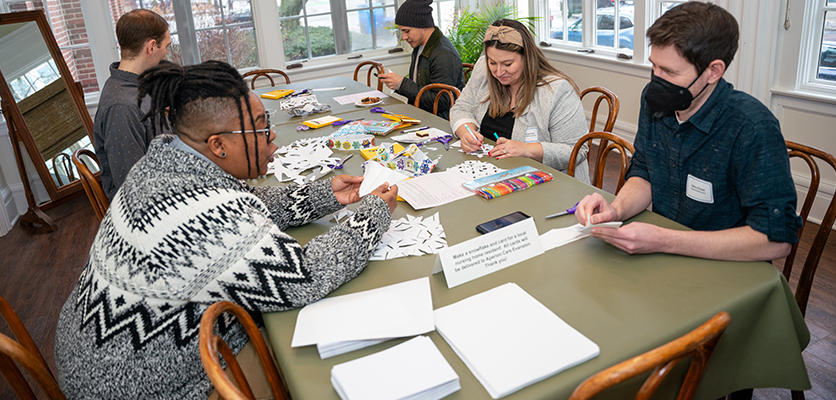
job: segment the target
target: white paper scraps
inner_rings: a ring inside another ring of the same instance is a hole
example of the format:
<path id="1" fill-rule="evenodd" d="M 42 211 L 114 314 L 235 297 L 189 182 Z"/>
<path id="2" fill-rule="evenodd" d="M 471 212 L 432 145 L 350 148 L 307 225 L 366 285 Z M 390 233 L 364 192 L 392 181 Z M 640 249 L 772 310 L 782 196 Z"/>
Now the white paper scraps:
<path id="1" fill-rule="evenodd" d="M 390 97 L 382 92 L 375 90 L 354 94 L 341 96 L 332 98 L 336 101 L 341 105 L 352 104 L 366 97 L 378 97 L 382 99 Z"/>
<path id="2" fill-rule="evenodd" d="M 449 169 L 445 171 L 424 175 L 398 183 L 398 195 L 406 201 L 413 209 L 418 210 L 439 206 L 445 204 L 474 195 L 475 193 L 461 186 L 470 180 L 456 169 Z"/>
<path id="3" fill-rule="evenodd" d="M 535 298 L 514 283 L 507 283 L 436 310 L 434 314 L 437 331 L 448 343 L 494 400 L 498 399 L 597 356 L 601 350 L 596 344 L 568 324 Z"/>
<path id="4" fill-rule="evenodd" d="M 429 332 L 434 329 L 432 302 L 429 278 L 425 277 L 370 290 L 339 296 L 325 298 L 304 307 L 298 314 L 292 340 L 291 347 L 297 347 L 325 343 L 413 336 Z"/>
<path id="5" fill-rule="evenodd" d="M 318 103 L 316 96 L 312 94 L 304 95 L 284 98 L 280 100 L 280 110 L 286 110 L 297 107 L 304 107 L 305 105 Z"/>
<path id="6" fill-rule="evenodd" d="M 506 170 L 498 167 L 493 164 L 485 162 L 473 160 L 467 160 L 467 161 L 447 169 L 448 170 L 456 170 L 467 178 L 467 181 L 471 181 L 477 179 L 487 176 L 506 171 Z"/>
<path id="7" fill-rule="evenodd" d="M 333 214 L 332 220 L 338 224 L 345 222 L 345 220 L 352 216 L 355 212 L 347 209 L 348 208 L 344 208 L 340 210 Z"/>
<path id="8" fill-rule="evenodd" d="M 365 170 L 364 173 L 364 178 L 359 189 L 359 193 L 360 197 L 363 197 L 369 194 L 369 193 L 383 184 L 388 182 L 390 187 L 408 178 L 408 176 L 388 168 L 374 161 L 370 161 L 363 164 Z"/>
<path id="9" fill-rule="evenodd" d="M 359 400 L 372 399 L 387 400 L 391 399 L 430 400 L 441 399 L 461 389 L 458 376 L 428 336 L 419 336 L 403 343 L 371 355 L 333 366 L 331 373 L 331 383 L 342 400 Z"/>
<path id="10" fill-rule="evenodd" d="M 390 222 L 390 227 L 383 236 L 380 243 L 374 253 L 370 258 L 370 262 L 409 256 L 420 256 L 426 254 L 435 254 L 440 250 L 447 247 L 446 237 L 438 215 L 440 214 L 436 213 L 427 218 L 410 216 Z"/>
<path id="11" fill-rule="evenodd" d="M 544 251 L 547 251 L 589 236 L 593 227 L 617 227 L 621 226 L 622 222 L 605 222 L 607 223 L 595 224 L 585 227 L 579 223 L 568 227 L 553 229 L 541 235 L 540 236 Z"/>
<path id="12" fill-rule="evenodd" d="M 319 167 L 319 172 L 324 172 L 331 169 L 328 165 L 333 165 L 339 162 L 339 157 L 332 157 L 332 153 L 331 149 L 327 147 L 327 138 L 315 138 L 301 139 L 281 148 L 276 151 L 274 160 L 268 166 L 268 174 L 273 173 L 280 182 L 285 182 L 292 181 L 301 184 L 307 181 L 309 177 L 301 175 L 305 171 Z"/>
<path id="13" fill-rule="evenodd" d="M 480 158 L 484 157 L 489 156 L 488 152 L 494 148 L 494 146 L 489 144 L 483 143 L 481 147 L 481 149 L 471 153 L 465 153 L 465 151 L 460 148 L 459 151 L 460 152 Z M 456 147 L 460 147 L 460 144 Z"/>
<path id="14" fill-rule="evenodd" d="M 402 143 L 418 143 L 444 136 L 447 136 L 451 134 L 436 128 L 430 128 L 418 131 L 414 131 L 395 136 L 391 136 L 389 139 Z"/>

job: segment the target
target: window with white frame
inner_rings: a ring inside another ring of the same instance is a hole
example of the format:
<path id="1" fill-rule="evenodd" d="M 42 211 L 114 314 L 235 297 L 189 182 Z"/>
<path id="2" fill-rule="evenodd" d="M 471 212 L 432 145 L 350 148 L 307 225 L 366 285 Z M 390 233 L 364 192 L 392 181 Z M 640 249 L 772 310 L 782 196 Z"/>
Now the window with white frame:
<path id="1" fill-rule="evenodd" d="M 109 0 L 110 14 L 115 29 L 115 24 L 122 15 L 134 9 L 148 9 L 161 15 L 168 22 L 172 42 L 167 59 L 180 64 L 194 64 L 209 60 L 218 60 L 227 62 L 238 69 L 251 68 L 259 65 L 258 46 L 253 20 L 251 0 Z"/>
<path id="2" fill-rule="evenodd" d="M 599 50 L 603 52 L 631 54 L 636 45 L 645 46 L 644 32 L 636 32 L 636 18 L 640 15 L 649 16 L 647 26 L 669 9 L 687 1 L 633 0 L 548 0 L 545 4 L 547 8 L 545 15 L 544 22 L 547 27 L 547 41 L 554 45 L 582 49 L 591 53 Z M 593 25 L 584 21 L 594 21 Z"/>

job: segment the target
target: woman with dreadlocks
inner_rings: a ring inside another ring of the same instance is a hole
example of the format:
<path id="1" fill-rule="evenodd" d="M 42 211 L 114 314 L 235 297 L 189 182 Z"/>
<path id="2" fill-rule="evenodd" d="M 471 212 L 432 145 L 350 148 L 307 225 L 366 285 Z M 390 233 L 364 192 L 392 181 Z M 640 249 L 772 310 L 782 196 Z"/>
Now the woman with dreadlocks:
<path id="1" fill-rule="evenodd" d="M 329 181 L 283 187 L 250 187 L 239 180 L 263 175 L 276 148 L 263 103 L 247 87 L 237 70 L 225 63 L 210 61 L 184 68 L 167 62 L 144 73 L 139 79 L 139 99 L 150 93 L 152 106 L 148 116 L 157 128 L 166 125 L 166 111 L 175 136 L 167 135 L 154 139 L 145 157 L 134 166 L 110 206 L 91 249 L 87 265 L 62 310 L 56 332 L 55 351 L 59 383 L 69 398 L 205 399 L 213 389 L 199 359 L 198 342 L 199 321 L 207 306 L 222 299 L 238 303 L 258 318 L 259 313 L 292 309 L 317 301 L 360 273 L 390 223 L 390 214 L 396 206 L 396 189 L 387 190 L 385 184 L 361 200 L 358 192 L 362 177 L 338 176 Z M 283 232 L 286 227 L 305 224 L 359 200 L 357 211 L 349 220 L 312 239 L 305 247 Z M 217 329 L 237 355 L 248 339 L 241 325 L 219 323 Z"/>

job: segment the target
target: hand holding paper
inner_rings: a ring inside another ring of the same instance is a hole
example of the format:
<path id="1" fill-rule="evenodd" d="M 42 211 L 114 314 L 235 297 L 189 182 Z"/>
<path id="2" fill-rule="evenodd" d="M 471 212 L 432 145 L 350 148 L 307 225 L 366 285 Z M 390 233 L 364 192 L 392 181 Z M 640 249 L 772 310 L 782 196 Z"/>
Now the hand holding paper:
<path id="1" fill-rule="evenodd" d="M 388 183 L 390 187 L 407 178 L 407 176 L 385 167 L 377 162 L 367 162 L 365 165 L 365 169 L 364 178 L 359 190 L 360 198 L 372 192 L 376 188 L 380 186 L 384 183 Z"/>
<path id="2" fill-rule="evenodd" d="M 352 204 L 360 200 L 359 190 L 364 177 L 359 176 L 352 176 L 343 174 L 336 177 L 331 180 L 331 186 L 335 196 L 340 203 L 340 204 L 345 205 Z"/>

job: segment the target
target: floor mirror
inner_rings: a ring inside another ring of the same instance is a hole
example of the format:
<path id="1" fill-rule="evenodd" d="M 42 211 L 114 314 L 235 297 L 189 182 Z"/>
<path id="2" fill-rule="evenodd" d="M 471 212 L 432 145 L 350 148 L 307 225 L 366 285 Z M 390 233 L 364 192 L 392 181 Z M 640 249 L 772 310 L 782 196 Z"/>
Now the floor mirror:
<path id="1" fill-rule="evenodd" d="M 27 198 L 28 212 L 21 216 L 21 224 L 38 225 L 50 230 L 58 228 L 45 211 L 81 193 L 82 187 L 68 160 L 73 151 L 92 142 L 93 124 L 85 105 L 82 88 L 75 80 L 61 52 L 43 11 L 37 10 L 4 14 L 0 14 L 0 71 L 0 92 L 3 114 L 7 124 Z M 49 195 L 49 201 L 37 203 L 29 176 L 33 167 Z"/>

